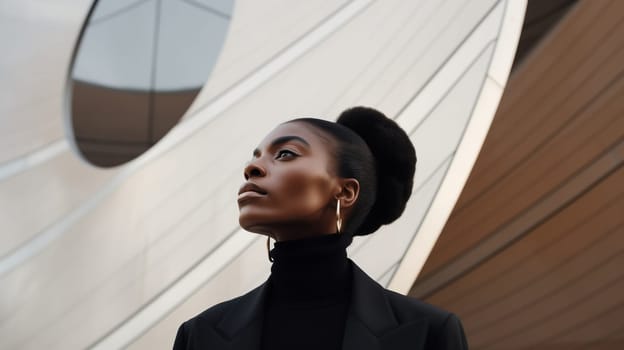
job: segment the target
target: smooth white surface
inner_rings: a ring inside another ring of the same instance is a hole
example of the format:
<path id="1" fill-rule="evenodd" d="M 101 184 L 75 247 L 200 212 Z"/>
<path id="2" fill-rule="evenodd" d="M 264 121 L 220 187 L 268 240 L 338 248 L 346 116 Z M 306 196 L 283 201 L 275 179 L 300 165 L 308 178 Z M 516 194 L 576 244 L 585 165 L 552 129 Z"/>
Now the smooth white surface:
<path id="1" fill-rule="evenodd" d="M 25 170 L 46 162 L 55 157 L 69 150 L 69 143 L 64 139 L 61 140 L 55 141 L 48 145 L 38 150 L 23 157 L 12 160 L 5 163 L 0 167 L 0 181 L 13 176 Z"/>
<path id="2" fill-rule="evenodd" d="M 405 210 L 405 214 L 391 225 L 383 227 L 373 235 L 364 238 L 365 242 L 356 248 L 350 256 L 360 267 L 374 278 L 379 278 L 392 266 L 398 267 L 405 249 L 413 238 L 415 232 L 414 228 L 419 226 L 445 174 L 450 162 L 450 158 L 443 162 L 440 166 L 421 187 L 415 190 Z M 385 276 L 388 283 L 394 274 Z"/>
<path id="3" fill-rule="evenodd" d="M 15 159 L 58 141 L 63 138 L 62 109 L 65 80 L 70 59 L 78 32 L 91 3 L 89 0 L 60 0 L 52 2 L 33 0 L 3 0 L 0 4 L 0 42 L 4 51 L 0 62 L 0 105 L 0 170 L 7 161 Z"/>
<path id="4" fill-rule="evenodd" d="M 483 78 L 494 47 L 490 45 L 475 58 L 468 56 L 464 56 L 473 63 L 466 72 L 462 72 L 456 84 L 452 85 L 434 109 L 428 112 L 423 122 L 410 136 L 417 150 L 421 150 L 418 156 L 420 160 L 415 178 L 413 198 L 409 201 L 404 214 L 391 225 L 383 227 L 371 237 L 368 244 L 354 255 L 355 260 L 362 265 L 365 270 L 375 276 L 379 276 L 391 265 L 399 262 L 406 249 L 410 244 L 441 184 L 447 174 L 447 170 L 456 150 L 457 142 L 460 138 L 471 115 L 473 104 L 481 89 Z M 379 251 L 392 252 L 392 254 L 378 254 Z"/>
<path id="5" fill-rule="evenodd" d="M 475 162 L 497 108 L 499 102 L 502 95 L 503 86 L 499 83 L 506 80 L 513 62 L 515 47 L 508 44 L 497 45 L 501 42 L 517 42 L 519 38 L 526 7 L 526 1 L 507 1 L 498 5 L 504 8 L 503 15 L 493 56 L 498 61 L 493 65 L 494 73 L 499 80 L 495 81 L 491 76 L 492 72 L 492 64 L 488 72 L 485 81 L 470 120 L 462 137 L 452 162 L 445 178 L 439 189 L 437 194 L 414 239 L 408 248 L 398 269 L 388 287 L 400 293 L 407 293 L 423 266 L 457 200 Z"/>
<path id="6" fill-rule="evenodd" d="M 466 150 L 462 152 L 458 149 L 453 160 L 459 160 L 462 155 L 462 161 L 456 161 L 452 163 L 443 182 L 439 189 L 429 210 L 404 256 L 399 267 L 388 288 L 401 293 L 407 293 L 424 264 L 440 233 L 444 226 L 452 208 L 448 208 L 448 202 L 455 203 L 467 178 L 462 181 L 449 175 L 456 174 L 458 168 L 471 167 L 482 144 L 464 138 L 461 145 Z M 483 88 L 481 100 L 474 111 L 483 111 L 494 112 L 502 93 L 500 87 L 488 78 Z M 487 136 L 487 130 L 480 135 L 478 128 L 488 124 L 492 121 L 487 119 L 480 125 L 472 121 L 464 135 Z M 475 155 L 471 158 L 472 153 L 468 151 L 473 151 Z"/>
<path id="7" fill-rule="evenodd" d="M 132 343 L 128 345 L 128 349 L 149 349 L 161 347 L 165 344 L 170 347 L 173 342 L 175 334 L 182 320 L 188 319 L 189 315 L 194 316 L 215 303 L 229 299 L 234 295 L 240 295 L 256 287 L 266 280 L 269 274 L 270 262 L 268 261 L 264 237 L 253 241 L 251 245 L 237 256 L 212 278 L 208 280 L 189 296 L 181 300 L 181 304 L 176 307 L 172 312 L 164 315 L 160 322 L 149 329 Z M 254 235 L 246 233 L 254 237 Z"/>
<path id="8" fill-rule="evenodd" d="M 189 272 L 176 282 L 174 286 L 158 296 L 155 300 L 135 314 L 132 318 L 125 322 L 123 326 L 108 336 L 97 342 L 92 348 L 102 350 L 123 348 L 136 339 L 138 334 L 142 334 L 159 321 L 165 315 L 169 313 L 184 300 L 188 298 L 204 284 L 206 280 L 212 279 L 214 275 L 227 266 L 242 251 L 249 247 L 252 242 L 261 238 L 240 230 L 232 235 L 222 244 L 217 247 L 214 253 L 210 254 Z"/>

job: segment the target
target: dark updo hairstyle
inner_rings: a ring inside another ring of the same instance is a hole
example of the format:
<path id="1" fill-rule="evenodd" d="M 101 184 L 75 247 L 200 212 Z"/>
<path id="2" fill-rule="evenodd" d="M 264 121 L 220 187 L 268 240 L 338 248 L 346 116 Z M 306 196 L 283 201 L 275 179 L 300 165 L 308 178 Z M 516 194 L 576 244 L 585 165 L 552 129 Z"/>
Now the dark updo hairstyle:
<path id="1" fill-rule="evenodd" d="M 353 107 L 342 112 L 336 123 L 314 118 L 300 118 L 292 121 L 305 122 L 328 134 L 336 143 L 333 156 L 336 161 L 337 175 L 344 178 L 356 178 L 360 185 L 359 196 L 348 222 L 345 223 L 345 230 L 355 235 L 366 235 L 374 232 L 382 225 L 393 222 L 402 214 L 412 191 L 416 160 L 415 150 L 407 134 L 394 121 L 375 109 L 364 107 Z"/>

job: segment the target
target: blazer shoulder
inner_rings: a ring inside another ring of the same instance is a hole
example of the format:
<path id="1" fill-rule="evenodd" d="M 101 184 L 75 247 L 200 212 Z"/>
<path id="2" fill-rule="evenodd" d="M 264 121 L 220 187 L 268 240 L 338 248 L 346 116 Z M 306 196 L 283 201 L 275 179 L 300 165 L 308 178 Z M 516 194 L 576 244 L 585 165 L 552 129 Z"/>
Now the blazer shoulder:
<path id="1" fill-rule="evenodd" d="M 188 320 L 183 323 L 182 326 L 193 328 L 200 325 L 211 325 L 213 326 L 220 322 L 229 309 L 233 307 L 248 296 L 256 292 L 260 287 L 258 287 L 243 295 L 218 303 L 210 307 Z"/>
<path id="2" fill-rule="evenodd" d="M 256 296 L 262 287 L 262 285 L 245 294 L 226 301 L 221 302 L 205 310 L 181 324 L 178 329 L 174 342 L 173 350 L 182 350 L 200 348 L 205 348 L 209 344 L 213 344 L 221 339 L 229 339 L 228 335 L 226 331 L 230 329 L 226 326 L 226 329 L 219 326 L 227 325 L 232 326 L 232 320 L 234 320 L 233 327 L 237 326 L 236 322 L 241 320 L 239 316 L 232 319 L 232 314 L 239 315 L 242 307 L 243 309 L 249 305 L 250 300 Z"/>
<path id="3" fill-rule="evenodd" d="M 430 325 L 442 325 L 452 313 L 438 307 L 409 296 L 403 295 L 390 290 L 385 289 L 385 293 L 389 301 L 396 316 L 401 320 L 420 318 L 425 318 Z"/>
<path id="4" fill-rule="evenodd" d="M 221 302 L 210 307 L 186 321 L 183 323 L 189 325 L 195 325 L 205 323 L 212 324 L 216 324 L 223 316 L 231 305 L 237 302 L 237 300 L 241 297 L 237 297 L 226 301 Z"/>
<path id="5" fill-rule="evenodd" d="M 387 297 L 396 316 L 400 322 L 407 322 L 419 319 L 426 319 L 428 326 L 428 332 L 426 348 L 445 349 L 468 349 L 468 346 L 464 330 L 460 320 L 455 314 L 435 306 L 412 297 L 406 296 L 389 290 L 385 290 Z"/>
<path id="6" fill-rule="evenodd" d="M 213 330 L 223 317 L 231 306 L 231 305 L 235 304 L 240 297 L 238 297 L 217 304 L 205 310 L 184 322 L 179 327 L 174 342 L 173 350 L 191 349 L 193 342 L 191 339 L 193 339 L 202 334 L 210 334 L 210 332 L 206 332 Z"/>

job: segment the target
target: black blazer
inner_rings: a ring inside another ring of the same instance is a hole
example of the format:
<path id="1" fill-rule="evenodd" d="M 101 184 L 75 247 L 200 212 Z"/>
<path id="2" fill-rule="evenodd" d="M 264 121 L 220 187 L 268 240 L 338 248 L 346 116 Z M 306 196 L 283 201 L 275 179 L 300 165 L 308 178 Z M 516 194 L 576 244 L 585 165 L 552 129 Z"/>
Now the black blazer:
<path id="1" fill-rule="evenodd" d="M 420 301 L 385 289 L 369 277 L 351 261 L 353 274 L 351 303 L 345 327 L 343 342 L 343 350 L 371 350 L 468 349 L 464 333 L 459 319 L 452 314 Z M 182 324 L 178 330 L 173 349 L 178 350 L 204 349 L 209 350 L 259 350 L 261 342 L 263 307 L 268 288 L 266 282 L 260 286 L 244 295 L 214 306 Z"/>

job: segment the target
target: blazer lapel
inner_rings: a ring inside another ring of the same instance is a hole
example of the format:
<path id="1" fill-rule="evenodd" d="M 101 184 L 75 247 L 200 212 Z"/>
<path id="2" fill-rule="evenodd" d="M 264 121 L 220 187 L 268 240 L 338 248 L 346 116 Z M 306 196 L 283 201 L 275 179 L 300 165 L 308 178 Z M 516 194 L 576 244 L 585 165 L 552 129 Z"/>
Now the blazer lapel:
<path id="1" fill-rule="evenodd" d="M 427 330 L 427 323 L 425 319 L 419 319 L 400 323 L 393 311 L 384 289 L 376 282 L 369 277 L 356 265 L 352 263 L 353 272 L 352 297 L 350 309 L 346 324 L 343 345 L 343 350 L 415 350 L 423 348 Z"/>
<path id="2" fill-rule="evenodd" d="M 385 291 L 380 285 L 369 277 L 356 265 L 352 262 L 353 274 L 351 303 L 345 327 L 343 342 L 343 350 L 414 350 L 423 349 L 428 325 L 425 319 L 408 320 L 404 322 L 400 322 L 393 311 Z M 260 286 L 242 297 L 232 305 L 221 321 L 216 325 L 215 330 L 226 349 L 235 350 L 259 350 L 261 342 L 264 302 L 267 296 L 268 288 L 268 283 L 266 282 Z"/>
<path id="3" fill-rule="evenodd" d="M 240 298 L 238 302 L 234 303 L 231 308 L 223 318 L 216 326 L 216 331 L 219 333 L 230 350 L 259 350 L 261 342 L 264 302 L 268 289 L 268 283 L 266 282 Z"/>

